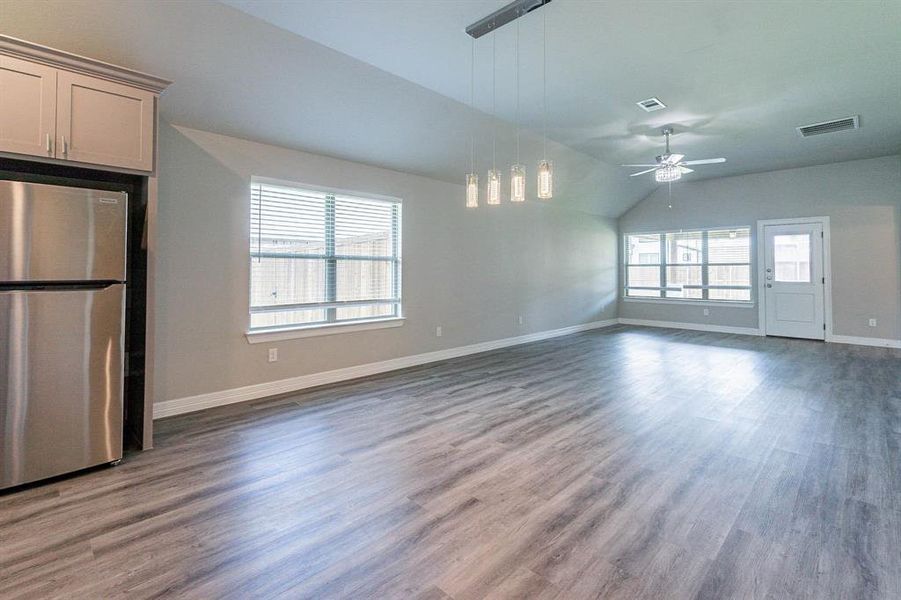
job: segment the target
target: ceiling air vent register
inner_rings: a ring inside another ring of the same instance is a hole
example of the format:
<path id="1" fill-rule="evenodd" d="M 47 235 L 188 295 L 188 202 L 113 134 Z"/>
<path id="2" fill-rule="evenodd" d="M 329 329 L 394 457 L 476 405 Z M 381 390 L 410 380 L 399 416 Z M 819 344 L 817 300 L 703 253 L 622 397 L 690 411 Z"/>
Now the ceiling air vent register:
<path id="1" fill-rule="evenodd" d="M 656 97 L 653 97 L 648 99 L 637 102 L 636 104 L 641 108 L 647 112 L 652 112 L 658 110 L 666 108 L 666 105 Z"/>
<path id="2" fill-rule="evenodd" d="M 859 129 L 859 116 L 854 116 L 801 126 L 796 129 L 802 137 L 807 137 L 847 130 Z"/>

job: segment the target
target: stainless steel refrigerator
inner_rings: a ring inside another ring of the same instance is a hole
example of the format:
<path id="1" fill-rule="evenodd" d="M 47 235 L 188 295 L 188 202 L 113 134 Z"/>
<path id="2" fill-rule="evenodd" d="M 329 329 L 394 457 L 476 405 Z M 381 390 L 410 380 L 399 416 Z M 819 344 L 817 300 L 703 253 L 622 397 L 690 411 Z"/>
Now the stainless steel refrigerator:
<path id="1" fill-rule="evenodd" d="M 0 180 L 0 489 L 119 460 L 122 456 L 124 321 L 125 306 L 127 197 L 126 193 Z"/>

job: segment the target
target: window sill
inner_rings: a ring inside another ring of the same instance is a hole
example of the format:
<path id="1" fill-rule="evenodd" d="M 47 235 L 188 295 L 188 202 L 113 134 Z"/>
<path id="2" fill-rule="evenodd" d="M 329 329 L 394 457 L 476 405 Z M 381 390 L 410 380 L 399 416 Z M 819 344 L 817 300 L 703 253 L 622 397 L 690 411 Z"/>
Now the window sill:
<path id="1" fill-rule="evenodd" d="M 709 307 L 714 306 L 719 307 L 742 308 L 752 308 L 756 305 L 754 301 L 700 300 L 661 299 L 653 298 L 630 298 L 622 298 L 623 302 L 630 303 L 669 304 L 703 306 Z"/>
<path id="2" fill-rule="evenodd" d="M 253 344 L 338 334 L 403 326 L 405 318 L 389 318 L 381 319 L 322 325 L 291 327 L 267 330 L 250 331 L 244 334 L 249 344 Z"/>

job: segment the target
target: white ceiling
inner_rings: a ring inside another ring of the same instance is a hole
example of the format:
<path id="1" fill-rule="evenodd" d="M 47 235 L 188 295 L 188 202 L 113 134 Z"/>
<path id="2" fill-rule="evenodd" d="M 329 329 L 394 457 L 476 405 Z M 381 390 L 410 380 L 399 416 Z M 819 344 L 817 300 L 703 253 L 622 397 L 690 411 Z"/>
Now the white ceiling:
<path id="1" fill-rule="evenodd" d="M 702 167 L 689 178 L 713 177 L 884 155 L 901 150 L 901 2 L 763 1 L 759 2 L 619 0 L 556 0 L 520 20 L 520 122 L 534 129 L 541 129 L 541 28 L 546 14 L 548 34 L 548 125 L 551 138 L 609 163 L 645 162 L 660 151 L 660 127 L 675 124 L 674 149 L 693 158 L 727 156 L 727 164 Z M 463 28 L 505 4 L 507 0 L 289 0 L 223 0 L 238 9 L 461 102 L 469 102 L 470 40 Z M 497 32 L 497 112 L 508 121 L 515 120 L 514 56 L 516 24 L 509 24 Z M 476 105 L 484 111 L 491 112 L 491 35 L 476 41 Z M 795 131 L 796 126 L 860 113 L 862 129 L 803 140 Z M 651 96 L 660 97 L 670 108 L 645 114 L 633 103 Z"/>

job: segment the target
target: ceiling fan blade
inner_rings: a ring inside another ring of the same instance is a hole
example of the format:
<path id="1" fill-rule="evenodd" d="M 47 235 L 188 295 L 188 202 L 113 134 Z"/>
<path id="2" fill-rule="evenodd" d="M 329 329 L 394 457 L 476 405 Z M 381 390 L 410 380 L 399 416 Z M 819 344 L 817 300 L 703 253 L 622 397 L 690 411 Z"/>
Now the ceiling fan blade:
<path id="1" fill-rule="evenodd" d="M 623 167 L 656 167 L 659 165 L 655 164 L 624 164 L 619 166 Z"/>
<path id="2" fill-rule="evenodd" d="M 656 170 L 656 165 L 655 168 L 648 169 L 643 171 L 631 174 L 630 173 L 630 177 L 633 177 L 649 173 Z"/>
<path id="3" fill-rule="evenodd" d="M 726 158 L 713 158 L 711 159 L 703 159 L 697 160 L 685 161 L 681 164 L 688 165 L 696 165 L 709 164 L 722 163 L 726 162 Z"/>
<path id="4" fill-rule="evenodd" d="M 670 154 L 666 159 L 667 164 L 674 164 L 678 163 L 686 157 L 682 154 Z"/>
<path id="5" fill-rule="evenodd" d="M 681 165 L 678 166 L 679 171 L 683 174 L 694 172 L 694 170 L 692 169 L 687 168 Z"/>

